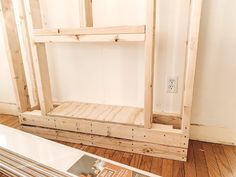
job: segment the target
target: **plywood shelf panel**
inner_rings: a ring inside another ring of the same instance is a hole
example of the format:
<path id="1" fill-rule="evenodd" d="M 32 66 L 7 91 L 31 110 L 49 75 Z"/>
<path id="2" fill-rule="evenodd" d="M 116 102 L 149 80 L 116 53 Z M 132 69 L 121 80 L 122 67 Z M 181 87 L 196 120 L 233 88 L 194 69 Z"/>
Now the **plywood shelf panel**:
<path id="1" fill-rule="evenodd" d="M 100 104 L 87 103 L 77 102 L 67 102 L 63 103 L 48 114 L 49 116 L 62 117 L 74 118 L 83 119 L 87 119 L 96 121 L 109 122 L 115 123 L 126 124 L 142 126 L 144 125 L 144 117 L 143 110 L 142 108 L 123 106 L 106 105 Z"/>

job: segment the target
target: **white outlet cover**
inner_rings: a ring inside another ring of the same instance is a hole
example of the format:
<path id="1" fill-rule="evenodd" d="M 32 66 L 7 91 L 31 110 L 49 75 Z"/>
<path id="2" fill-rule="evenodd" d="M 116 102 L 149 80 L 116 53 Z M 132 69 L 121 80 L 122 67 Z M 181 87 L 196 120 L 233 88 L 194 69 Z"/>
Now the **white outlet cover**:
<path id="1" fill-rule="evenodd" d="M 167 89 L 167 93 L 177 93 L 178 91 L 178 77 L 176 76 L 172 76 L 174 77 L 168 77 L 167 80 L 167 84 L 166 85 Z"/>

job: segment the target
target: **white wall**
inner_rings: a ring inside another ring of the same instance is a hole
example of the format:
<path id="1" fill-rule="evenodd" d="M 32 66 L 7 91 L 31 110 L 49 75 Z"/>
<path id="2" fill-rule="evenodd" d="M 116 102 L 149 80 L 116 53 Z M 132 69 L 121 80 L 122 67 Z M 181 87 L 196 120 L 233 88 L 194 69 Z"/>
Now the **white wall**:
<path id="1" fill-rule="evenodd" d="M 144 48 L 143 43 L 121 44 L 68 44 L 48 45 L 48 52 L 51 78 L 54 100 L 78 100 L 86 102 L 90 102 L 121 105 L 126 105 L 143 107 L 144 89 Z M 160 15 L 158 19 L 159 43 L 159 50 L 156 62 L 157 69 L 155 74 L 156 76 L 155 83 L 155 111 L 160 112 L 166 112 L 181 113 L 183 78 L 183 69 L 185 61 L 185 48 L 187 36 L 189 6 L 190 0 L 175 1 L 171 0 L 159 1 L 158 7 L 158 11 Z M 146 4 L 146 0 L 94 0 L 94 26 L 139 25 L 145 24 Z M 77 0 L 71 0 L 69 4 L 67 0 L 53 1 L 41 0 L 44 19 L 44 24 L 46 28 L 61 27 L 79 27 L 79 18 L 78 9 L 79 5 Z M 168 76 L 179 76 L 179 92 L 176 94 L 166 94 L 166 80 Z M 57 9 L 53 4 L 57 3 Z"/>
<path id="2" fill-rule="evenodd" d="M 235 80 L 236 74 L 236 13 L 236 0 L 203 0 L 203 9 L 200 33 L 200 41 L 198 54 L 197 69 L 195 83 L 195 87 L 193 103 L 193 114 L 192 123 L 197 125 L 193 127 L 196 128 L 198 124 L 204 127 L 209 127 L 209 129 L 215 128 L 209 134 L 205 133 L 206 138 L 214 140 L 217 138 L 218 142 L 236 143 L 236 84 Z M 200 139 L 199 133 L 198 131 L 193 134 L 196 139 Z"/>
<path id="3" fill-rule="evenodd" d="M 102 44 L 65 44 L 49 45 L 47 49 L 49 60 L 51 80 L 54 100 L 59 101 L 68 100 L 139 106 L 143 106 L 143 92 L 144 52 L 142 43 L 124 44 Z M 236 22 L 235 18 L 236 14 L 236 4 L 235 0 L 203 0 L 203 8 L 202 23 L 200 33 L 200 39 L 194 97 L 192 127 L 192 137 L 196 139 L 203 139 L 209 141 L 224 141 L 228 143 L 236 142 L 236 135 L 234 126 L 236 125 L 235 113 L 234 109 L 236 106 L 236 84 L 233 79 L 236 73 L 236 52 L 235 48 L 236 44 L 235 34 Z M 160 112 L 166 112 L 179 113 L 181 109 L 183 81 L 183 69 L 185 62 L 185 49 L 187 34 L 187 26 L 190 0 L 159 0 L 158 5 L 159 18 L 157 20 L 158 32 L 158 41 L 156 62 L 155 83 L 155 111 Z M 122 25 L 131 24 L 136 25 L 145 23 L 145 0 L 94 0 L 95 26 Z M 70 0 L 69 4 L 67 0 L 41 0 L 44 18 L 44 23 L 45 27 L 79 27 L 78 6 L 78 0 Z M 0 85 L 0 101 L 9 102 L 14 102 L 12 87 L 9 78 L 8 66 L 4 54 L 3 48 L 1 46 L 0 69 L 0 81 L 4 83 Z M 177 94 L 170 94 L 166 93 L 166 78 L 169 76 L 179 76 L 179 86 Z M 206 133 L 202 134 L 203 129 L 212 130 L 208 135 Z"/>
<path id="4" fill-rule="evenodd" d="M 3 34 L 2 29 L 0 24 L 0 103 L 3 102 L 10 103 L 14 103 L 16 102 L 15 97 L 13 90 L 12 82 L 10 72 L 9 66 L 7 60 L 6 52 L 3 39 L 2 32 Z"/>

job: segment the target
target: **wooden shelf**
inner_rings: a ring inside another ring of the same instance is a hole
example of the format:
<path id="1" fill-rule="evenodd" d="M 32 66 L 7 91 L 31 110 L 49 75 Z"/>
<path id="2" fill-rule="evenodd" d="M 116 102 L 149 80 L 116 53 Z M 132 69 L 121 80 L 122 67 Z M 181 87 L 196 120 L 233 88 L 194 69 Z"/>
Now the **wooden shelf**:
<path id="1" fill-rule="evenodd" d="M 35 29 L 33 30 L 34 36 L 34 42 L 37 43 L 43 43 L 64 42 L 119 42 L 123 41 L 124 42 L 141 41 L 145 41 L 146 25 L 141 25 L 143 26 L 127 26 L 105 27 L 94 27 L 72 28 L 67 28 L 45 29 Z"/>
<path id="2" fill-rule="evenodd" d="M 85 119 L 104 122 L 109 122 L 123 124 L 142 126 L 144 125 L 144 118 L 143 109 L 141 108 L 122 106 L 107 105 L 97 104 L 88 103 L 74 102 L 66 102 L 57 107 L 52 111 L 48 113 L 49 116 L 62 117 L 72 118 Z"/>

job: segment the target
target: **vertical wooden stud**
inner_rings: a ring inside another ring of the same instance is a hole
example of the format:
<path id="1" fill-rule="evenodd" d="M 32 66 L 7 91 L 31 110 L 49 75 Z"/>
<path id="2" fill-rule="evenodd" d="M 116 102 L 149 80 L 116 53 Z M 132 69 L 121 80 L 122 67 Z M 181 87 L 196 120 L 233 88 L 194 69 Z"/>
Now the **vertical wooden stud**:
<path id="1" fill-rule="evenodd" d="M 80 14 L 80 27 L 93 27 L 93 19 L 92 4 L 92 0 L 79 0 Z"/>
<path id="2" fill-rule="evenodd" d="M 145 51 L 145 89 L 144 108 L 144 127 L 147 128 L 151 128 L 152 124 L 153 112 L 153 85 L 154 65 L 154 59 L 155 51 L 154 53 L 155 45 L 155 39 L 156 9 L 156 0 L 148 0 L 147 3 L 147 17 L 146 32 Z"/>
<path id="3" fill-rule="evenodd" d="M 32 56 L 32 52 L 30 46 L 30 40 L 28 31 L 26 23 L 24 9 L 22 6 L 23 4 L 20 2 L 22 1 L 13 1 L 13 5 L 15 13 L 15 17 L 17 28 L 19 39 L 22 53 L 22 57 L 24 64 L 25 62 L 25 67 L 27 67 L 29 74 L 30 83 L 27 83 L 31 85 L 31 95 L 29 92 L 29 98 L 31 103 L 31 107 L 32 109 L 36 108 L 39 109 L 39 101 L 38 96 L 37 87 L 34 69 L 33 64 Z"/>
<path id="4" fill-rule="evenodd" d="M 185 84 L 184 96 L 183 103 L 182 127 L 183 132 L 187 134 L 189 133 L 191 114 L 192 106 L 193 90 L 194 84 L 195 72 L 197 56 L 198 43 L 200 24 L 201 14 L 202 0 L 192 0 L 191 2 L 191 6 L 189 30 L 188 39 L 186 63 Z"/>
<path id="5" fill-rule="evenodd" d="M 13 7 L 12 0 L 1 0 L 0 3 L 0 19 L 3 29 L 3 35 L 6 49 L 7 53 L 7 57 L 9 62 L 10 69 L 12 77 L 14 89 L 15 90 L 16 100 L 18 107 L 19 112 L 24 112 L 30 109 L 30 105 L 27 86 L 24 68 L 22 57 L 18 35 L 17 30 Z"/>
<path id="6" fill-rule="evenodd" d="M 51 90 L 49 74 L 48 67 L 47 59 L 46 50 L 45 44 L 38 44 L 36 45 L 33 41 L 33 29 L 36 28 L 42 28 L 42 21 L 41 17 L 39 0 L 23 0 L 22 2 L 24 5 L 25 10 L 25 14 L 30 41 L 30 46 L 31 48 L 33 61 L 35 72 L 37 84 L 38 92 L 39 99 L 42 115 L 45 115 L 53 109 L 52 97 Z"/>

